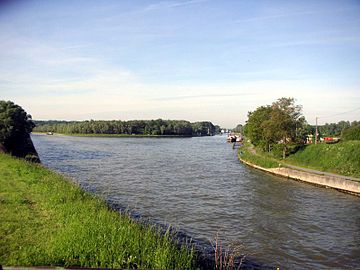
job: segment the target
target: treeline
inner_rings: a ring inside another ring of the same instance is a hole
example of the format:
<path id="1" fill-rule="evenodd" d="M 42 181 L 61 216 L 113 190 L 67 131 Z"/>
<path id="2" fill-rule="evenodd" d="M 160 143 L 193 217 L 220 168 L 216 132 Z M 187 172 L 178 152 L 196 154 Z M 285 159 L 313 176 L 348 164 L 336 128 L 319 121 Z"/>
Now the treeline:
<path id="1" fill-rule="evenodd" d="M 341 134 L 341 139 L 346 140 L 360 140 L 360 123 L 359 121 L 356 121 L 352 122 L 351 126 L 343 130 Z"/>
<path id="2" fill-rule="evenodd" d="M 344 131 L 352 127 L 360 125 L 360 121 L 352 121 L 354 122 L 346 121 L 341 121 L 337 123 L 327 123 L 324 125 L 318 127 L 318 131 L 320 136 L 333 136 L 340 137 Z M 312 128 L 315 134 L 315 126 L 312 126 Z"/>
<path id="3" fill-rule="evenodd" d="M 193 123 L 183 120 L 166 120 L 158 119 L 156 120 L 133 120 L 127 121 L 113 120 L 109 121 L 101 120 L 79 121 L 73 121 L 69 122 L 65 121 L 56 121 L 52 120 L 48 121 L 34 121 L 36 125 L 34 129 L 35 132 L 51 132 L 67 134 L 105 134 L 150 135 L 165 135 L 188 136 L 211 136 L 216 134 L 220 131 L 220 127 L 214 125 L 208 121 L 197 122 Z"/>

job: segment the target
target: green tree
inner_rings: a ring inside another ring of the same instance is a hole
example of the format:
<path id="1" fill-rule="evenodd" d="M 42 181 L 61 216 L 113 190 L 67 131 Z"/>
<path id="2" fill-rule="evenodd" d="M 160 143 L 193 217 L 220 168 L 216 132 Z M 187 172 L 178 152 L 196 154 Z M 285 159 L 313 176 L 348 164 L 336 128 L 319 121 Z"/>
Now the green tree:
<path id="1" fill-rule="evenodd" d="M 268 120 L 270 119 L 270 114 L 272 110 L 272 109 L 268 104 L 267 106 L 263 106 L 259 107 L 253 112 L 248 112 L 248 119 L 245 126 L 244 131 L 245 134 L 251 141 L 255 146 L 258 146 L 264 149 L 268 149 L 268 148 L 270 141 L 266 139 L 265 135 L 264 134 L 264 127 L 263 123 Z"/>
<path id="2" fill-rule="evenodd" d="M 10 101 L 0 101 L 0 143 L 4 145 L 8 149 L 11 144 L 15 143 L 16 139 L 23 138 L 29 135 L 35 125 L 31 119 L 31 115 L 28 114 L 19 106 Z"/>
<path id="3" fill-rule="evenodd" d="M 318 132 L 324 136 L 340 136 L 343 131 L 353 125 L 353 123 L 349 124 L 351 123 L 348 121 L 341 121 L 337 123 L 327 123 L 324 125 L 318 127 Z M 356 125 L 356 121 L 354 121 L 355 123 Z"/>
<path id="4" fill-rule="evenodd" d="M 210 136 L 215 135 L 216 131 L 216 129 L 214 125 L 210 122 L 206 121 L 201 121 L 203 122 L 196 122 L 191 124 L 194 136 Z"/>
<path id="5" fill-rule="evenodd" d="M 295 100 L 292 98 L 280 98 L 270 106 L 271 105 L 262 106 L 258 108 L 253 112 L 248 112 L 248 120 L 244 129 L 246 137 L 249 137 L 253 144 L 262 148 L 266 151 L 271 151 L 273 145 L 282 145 L 282 155 L 284 159 L 288 149 L 288 145 L 291 143 L 301 143 L 307 130 L 305 129 L 306 123 L 305 118 L 301 116 L 302 106 L 295 104 Z"/>
<path id="6" fill-rule="evenodd" d="M 216 127 L 210 122 L 205 122 L 190 123 L 189 121 L 181 120 L 167 120 L 157 119 L 155 120 L 141 120 L 121 121 L 117 120 L 107 121 L 102 120 L 100 121 L 93 121 L 95 120 L 76 122 L 52 121 L 36 121 L 37 125 L 35 129 L 36 131 L 45 132 L 52 132 L 72 134 L 73 133 L 96 134 L 134 134 L 157 135 L 169 135 L 192 136 L 207 136 L 216 134 Z"/>
<path id="7" fill-rule="evenodd" d="M 273 135 L 272 139 L 280 142 L 283 146 L 283 158 L 285 158 L 288 148 L 289 143 L 299 143 L 303 136 L 305 129 L 305 118 L 301 116 L 302 112 L 302 106 L 295 104 L 295 98 L 286 98 L 282 97 L 272 104 L 272 109 L 271 116 L 269 121 L 271 122 L 269 131 L 267 129 L 267 133 L 271 132 Z"/>
<path id="8" fill-rule="evenodd" d="M 36 162 L 40 162 L 40 160 L 32 142 L 30 137 L 30 133 L 35 126 L 31 119 L 31 116 L 29 115 L 19 106 L 10 101 L 0 101 L 0 148 L 4 151 L 9 153 L 15 156 L 24 158 L 29 161 Z"/>

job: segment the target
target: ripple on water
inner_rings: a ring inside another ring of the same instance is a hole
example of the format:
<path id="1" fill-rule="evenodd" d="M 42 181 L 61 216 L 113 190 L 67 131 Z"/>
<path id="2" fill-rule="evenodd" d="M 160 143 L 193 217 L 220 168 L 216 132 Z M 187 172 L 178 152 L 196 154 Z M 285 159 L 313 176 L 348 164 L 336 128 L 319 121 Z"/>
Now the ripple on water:
<path id="1" fill-rule="evenodd" d="M 236 157 L 236 153 L 223 137 L 188 138 L 184 139 L 124 138 L 83 138 L 34 135 L 32 138 L 43 163 L 47 166 L 73 177 L 85 188 L 99 194 L 108 200 L 156 222 L 167 222 L 188 233 L 195 238 L 207 243 L 219 232 L 227 245 L 235 244 L 242 247 L 245 252 L 265 263 L 280 266 L 286 269 L 360 269 L 360 203 L 358 198 L 329 189 L 320 188 L 298 182 L 272 176 L 251 169 L 240 164 Z"/>

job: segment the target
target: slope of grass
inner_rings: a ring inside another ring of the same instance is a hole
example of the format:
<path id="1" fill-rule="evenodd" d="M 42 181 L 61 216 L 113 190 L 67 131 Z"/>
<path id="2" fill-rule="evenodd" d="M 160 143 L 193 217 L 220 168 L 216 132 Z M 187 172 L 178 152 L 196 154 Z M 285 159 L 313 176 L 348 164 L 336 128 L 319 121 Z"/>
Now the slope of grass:
<path id="1" fill-rule="evenodd" d="M 309 145 L 286 158 L 285 162 L 295 165 L 338 174 L 360 178 L 360 141 L 345 141 L 335 144 L 325 144 Z"/>
<path id="2" fill-rule="evenodd" d="M 243 160 L 259 166 L 265 168 L 275 168 L 279 166 L 279 162 L 277 161 L 273 158 L 268 155 L 270 154 L 264 153 L 258 149 L 254 150 L 256 149 L 249 143 L 245 143 L 244 146 L 241 147 L 238 152 L 238 156 L 240 160 Z"/>
<path id="3" fill-rule="evenodd" d="M 137 267 L 145 269 L 194 269 L 194 253 L 192 248 L 180 247 L 169 233 L 163 235 L 156 227 L 142 225 L 134 221 L 127 215 L 116 212 L 110 209 L 105 202 L 91 194 L 85 192 L 62 176 L 51 171 L 39 165 L 35 165 L 0 153 L 0 264 L 11 266 L 68 266 L 112 268 L 120 268 Z"/>

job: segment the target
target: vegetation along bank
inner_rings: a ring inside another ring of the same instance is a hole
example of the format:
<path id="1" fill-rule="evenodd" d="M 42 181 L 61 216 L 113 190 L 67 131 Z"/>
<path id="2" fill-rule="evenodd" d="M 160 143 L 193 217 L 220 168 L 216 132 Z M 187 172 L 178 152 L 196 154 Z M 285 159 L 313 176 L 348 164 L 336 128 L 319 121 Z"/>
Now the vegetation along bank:
<path id="1" fill-rule="evenodd" d="M 5 154 L 0 154 L 0 247 L 0 261 L 3 265 L 12 266 L 70 266 L 100 268 L 126 268 L 137 267 L 143 269 L 195 269 L 195 259 L 194 250 L 190 247 L 177 244 L 174 237 L 169 233 L 164 234 L 153 226 L 140 224 L 131 219 L 127 214 L 122 214 L 110 209 L 104 201 L 84 191 L 64 177 L 41 166 L 18 159 Z"/>
<path id="2" fill-rule="evenodd" d="M 279 176 L 302 181 L 320 186 L 333 188 L 345 192 L 350 193 L 354 195 L 360 196 L 360 179 L 355 178 L 351 177 L 345 177 L 340 175 L 330 174 L 325 173 L 318 171 L 307 170 L 304 168 L 295 168 L 290 165 L 282 160 L 278 160 L 262 154 L 254 153 L 254 149 L 248 146 L 239 149 L 238 157 L 240 161 L 251 167 Z"/>
<path id="3" fill-rule="evenodd" d="M 356 121 L 350 124 L 344 121 L 338 124 L 328 124 L 318 129 L 328 136 L 337 135 L 336 141 L 331 137 L 321 137 L 319 133 L 316 137 L 311 131 L 317 132 L 307 124 L 305 119 L 301 114 L 301 106 L 295 105 L 294 98 L 281 98 L 271 105 L 261 106 L 253 112 L 249 112 L 248 120 L 243 130 L 248 140 L 239 151 L 239 160 L 253 167 L 275 174 L 324 186 L 331 187 L 360 195 L 360 124 Z"/>
<path id="4" fill-rule="evenodd" d="M 35 132 L 52 132 L 64 134 L 74 134 L 78 135 L 81 134 L 100 135 L 104 134 L 117 135 L 136 135 L 159 136 L 209 136 L 214 135 L 220 132 L 220 127 L 208 121 L 197 122 L 193 123 L 183 120 L 169 120 L 158 119 L 154 120 L 137 120 L 125 121 L 117 120 L 107 121 L 103 120 L 77 121 L 68 122 L 66 121 L 35 121 L 36 126 L 34 129 Z"/>

